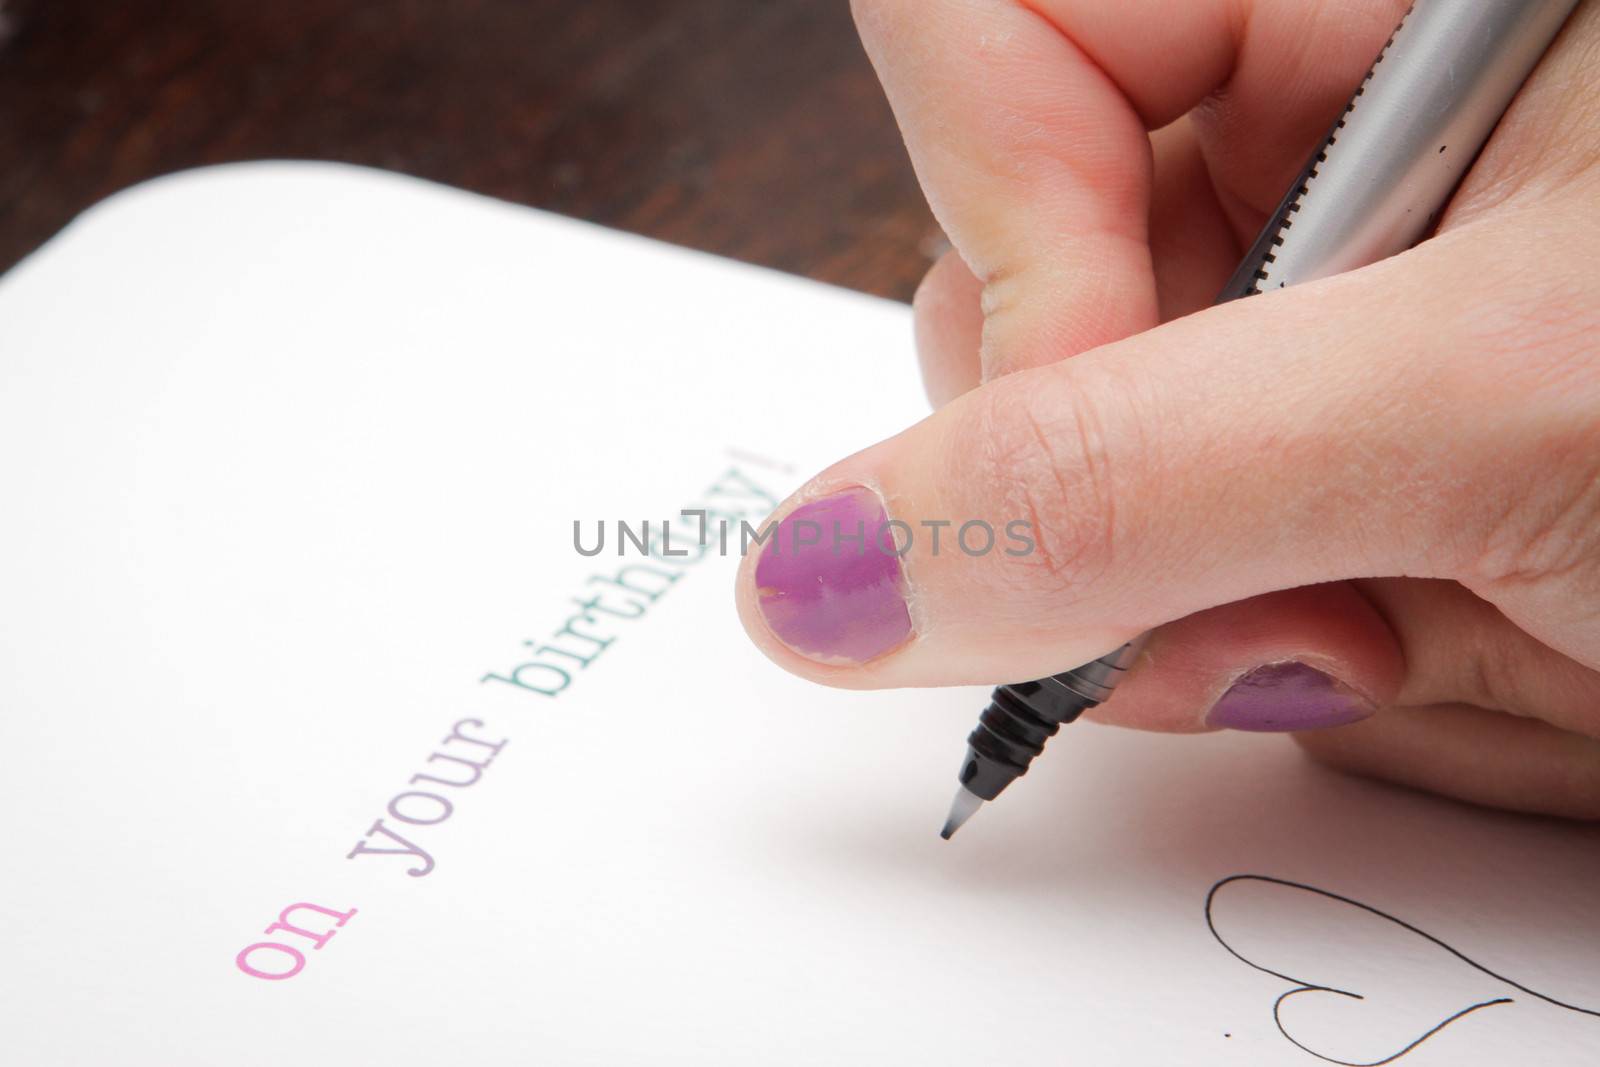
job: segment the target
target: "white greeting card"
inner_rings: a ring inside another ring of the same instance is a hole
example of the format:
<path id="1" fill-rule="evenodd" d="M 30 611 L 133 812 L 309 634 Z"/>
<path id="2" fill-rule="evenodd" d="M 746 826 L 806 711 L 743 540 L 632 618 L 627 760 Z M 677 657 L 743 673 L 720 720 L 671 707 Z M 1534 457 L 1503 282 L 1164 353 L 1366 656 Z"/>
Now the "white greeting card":
<path id="1" fill-rule="evenodd" d="M 5 813 L 0 1059 L 17 1065 L 852 1064 L 1592 1064 L 1600 1060 L 1600 830 L 1477 810 L 1312 768 L 1284 738 L 1144 736 L 1090 725 L 1066 729 L 1035 769 L 950 844 L 936 836 L 982 690 L 873 693 L 823 690 L 784 675 L 747 645 L 731 609 L 732 558 L 711 547 L 673 558 L 575 552 L 573 520 L 661 524 L 686 509 L 755 522 L 812 470 L 920 416 L 905 308 L 390 175 L 315 164 L 254 164 L 176 175 L 113 197 L 0 280 L 0 794 Z"/>

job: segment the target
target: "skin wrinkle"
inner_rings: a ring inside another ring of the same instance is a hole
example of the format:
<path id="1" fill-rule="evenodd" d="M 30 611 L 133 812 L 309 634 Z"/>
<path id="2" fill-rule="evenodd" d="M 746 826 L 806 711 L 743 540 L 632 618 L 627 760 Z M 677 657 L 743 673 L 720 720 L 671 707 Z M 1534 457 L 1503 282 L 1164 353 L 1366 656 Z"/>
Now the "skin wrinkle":
<path id="1" fill-rule="evenodd" d="M 1155 319 L 1154 290 L 1150 289 L 1146 308 L 1130 308 L 1129 294 L 1112 292 L 1113 271 L 1104 265 L 1100 269 L 1078 268 L 1067 273 L 1039 263 L 1018 263 L 996 269 L 983 283 L 981 305 L 984 317 L 980 355 L 984 380 L 991 380 L 1008 371 L 1008 354 L 1023 345 L 1014 338 L 1013 322 L 1020 318 L 1022 328 L 1038 327 L 1035 309 L 1048 303 L 1048 282 L 1061 277 L 1061 288 L 1072 289 L 1077 306 L 1123 310 L 1125 318 Z M 1100 345 L 1112 331 L 1103 320 L 1104 312 L 1094 316 L 1074 316 L 1067 321 L 1065 329 L 1047 339 L 1048 348 L 1057 354 L 1072 355 Z M 1130 254 L 1148 259 L 1148 241 L 1106 231 L 1096 231 L 1100 237 L 1127 241 Z M 1106 264 L 1113 258 L 1110 252 L 1102 252 L 1101 263 Z M 1027 345 L 1030 350 L 1042 347 L 1036 338 Z M 1093 287 L 1086 296 L 1085 286 Z"/>
<path id="2" fill-rule="evenodd" d="M 1465 675 L 1469 680 L 1460 696 L 1466 702 L 1478 707 L 1514 714 L 1518 713 L 1503 696 L 1496 680 L 1504 676 L 1506 663 L 1498 653 L 1504 649 L 1503 645 L 1478 639 L 1472 642 L 1470 647 L 1464 650 L 1467 667 Z"/>
<path id="3" fill-rule="evenodd" d="M 1020 570 L 1030 589 L 1037 587 L 1041 571 L 1046 577 L 1042 587 L 1054 595 L 1076 598 L 1085 584 L 1077 579 L 1074 566 L 1089 544 L 1089 540 L 1062 532 L 1072 526 L 1072 498 L 1051 437 L 1037 422 L 1024 397 L 990 405 L 984 421 L 993 427 L 992 440 L 1006 443 L 992 453 L 993 467 L 984 477 L 987 482 L 1013 487 L 1032 523 L 1035 550 Z M 1054 496 L 1042 499 L 1038 488 L 1043 482 L 1054 486 Z M 1027 431 L 1019 438 L 1018 423 Z"/>
<path id="4" fill-rule="evenodd" d="M 1191 105 L 1187 102 L 1158 111 L 1148 104 L 1141 104 L 1136 86 L 1123 83 L 1115 75 L 1111 65 L 1107 63 L 1088 46 L 1081 34 L 1076 34 L 1062 21 L 1046 10 L 1046 0 L 1013 0 L 1017 5 L 1031 12 L 1051 27 L 1096 69 L 1123 99 L 1127 101 L 1147 131 L 1154 130 L 1170 123 L 1189 110 Z M 1232 70 L 1236 66 L 1239 50 L 1240 34 L 1247 16 L 1241 16 L 1240 4 L 1236 1 L 1222 6 L 1231 10 L 1230 25 L 1230 49 L 1221 69 Z"/>
<path id="5" fill-rule="evenodd" d="M 1469 577 L 1465 580 L 1480 588 L 1489 589 L 1533 582 L 1573 584 L 1574 573 L 1593 573 L 1595 556 L 1600 555 L 1600 465 L 1594 462 L 1595 451 L 1600 449 L 1600 432 L 1591 431 L 1591 447 L 1586 450 L 1590 472 L 1582 485 L 1567 496 L 1565 505 L 1556 507 L 1548 516 L 1541 514 L 1531 528 L 1521 514 L 1531 510 L 1526 504 L 1508 511 L 1503 520 L 1519 528 L 1513 536 L 1516 548 L 1504 562 L 1496 566 L 1492 555 L 1488 564 L 1494 570 L 1486 580 Z"/>
<path id="6" fill-rule="evenodd" d="M 1051 514 L 1059 514 L 1081 504 L 1068 489 L 1063 470 L 1050 436 L 1040 425 L 1033 413 L 1025 406 L 1021 414 L 1033 434 L 1034 444 L 1050 470 L 1056 489 L 1055 507 Z M 1087 554 L 1089 538 L 1073 538 L 1080 547 L 1069 553 L 1054 552 L 1049 546 L 1058 542 L 1058 537 L 1048 528 L 1041 527 L 1036 534 L 1036 541 L 1046 573 L 1060 580 L 1072 565 L 1077 563 Z M 1095 503 L 1100 503 L 1102 486 L 1094 473 L 1094 463 L 1085 463 L 1089 478 L 1097 491 L 1091 498 Z M 1087 445 L 1080 419 L 1075 417 L 1073 421 L 1078 425 L 1080 442 Z M 1111 509 L 1107 507 L 1094 509 L 1109 514 Z M 1038 514 L 1038 507 L 1030 507 L 1033 513 Z M 1079 578 L 1079 586 L 1089 584 Z"/>
<path id="7" fill-rule="evenodd" d="M 1025 480 L 1009 476 L 1018 468 L 1014 458 L 1020 446 L 1014 440 L 1015 435 L 992 429 L 1007 423 L 997 405 L 987 405 L 979 416 L 977 433 L 963 436 L 968 441 L 975 439 L 983 452 L 973 464 L 954 457 L 945 464 L 952 475 L 942 480 L 948 487 L 969 485 L 973 471 L 986 480 L 997 473 L 1006 479 L 997 483 L 1007 488 L 998 498 L 1002 517 L 1024 517 L 1035 540 L 1035 554 L 1018 559 L 1018 566 L 1000 570 L 999 595 L 990 601 L 998 612 L 1016 611 L 1010 621 L 1026 622 L 1030 614 L 1025 597 L 1006 595 L 1033 589 L 1040 558 L 1039 535 L 1044 526 L 1037 505 L 1036 495 L 1028 490 Z M 952 493 L 941 495 L 941 504 L 947 514 L 959 513 L 965 505 Z M 963 456 L 965 448 L 953 449 L 955 457 Z"/>
<path id="8" fill-rule="evenodd" d="M 1535 461 L 1550 472 L 1542 479 L 1509 496 L 1489 528 L 1483 550 L 1461 578 L 1469 586 L 1490 591 L 1528 583 L 1570 583 L 1580 588 L 1594 585 L 1593 579 L 1580 583 L 1576 579 L 1593 574 L 1600 551 L 1600 420 L 1592 413 L 1583 413 L 1577 425 L 1561 428 L 1560 437 L 1567 439 L 1564 447 L 1552 441 L 1548 419 L 1541 428 L 1541 445 L 1536 448 Z"/>

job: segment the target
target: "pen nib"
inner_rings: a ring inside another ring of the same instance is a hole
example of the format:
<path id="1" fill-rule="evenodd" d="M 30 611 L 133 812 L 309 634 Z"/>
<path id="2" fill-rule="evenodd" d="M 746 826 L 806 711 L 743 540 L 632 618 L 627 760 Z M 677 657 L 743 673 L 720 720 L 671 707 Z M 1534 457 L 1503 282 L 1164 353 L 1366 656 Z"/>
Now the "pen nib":
<path id="1" fill-rule="evenodd" d="M 958 789 L 946 821 L 940 835 L 946 841 L 979 810 L 984 801 L 964 787 Z"/>

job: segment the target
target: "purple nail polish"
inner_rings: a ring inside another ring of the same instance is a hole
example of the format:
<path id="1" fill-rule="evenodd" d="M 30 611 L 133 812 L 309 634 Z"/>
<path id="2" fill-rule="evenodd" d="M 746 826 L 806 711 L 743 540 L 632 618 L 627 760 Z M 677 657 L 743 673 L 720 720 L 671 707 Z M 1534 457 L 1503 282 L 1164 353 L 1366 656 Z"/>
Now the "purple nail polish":
<path id="1" fill-rule="evenodd" d="M 770 631 L 795 652 L 822 662 L 864 663 L 904 643 L 912 633 L 900 560 L 894 553 L 894 531 L 885 527 L 888 517 L 876 492 L 855 487 L 805 504 L 792 511 L 779 525 L 771 541 L 763 547 L 755 571 L 760 611 Z"/>
<path id="2" fill-rule="evenodd" d="M 1369 702 L 1329 675 L 1299 662 L 1291 661 L 1260 666 L 1243 675 L 1223 694 L 1207 715 L 1207 724 L 1216 727 L 1257 732 L 1311 730 L 1345 725 L 1369 717 L 1375 710 Z"/>

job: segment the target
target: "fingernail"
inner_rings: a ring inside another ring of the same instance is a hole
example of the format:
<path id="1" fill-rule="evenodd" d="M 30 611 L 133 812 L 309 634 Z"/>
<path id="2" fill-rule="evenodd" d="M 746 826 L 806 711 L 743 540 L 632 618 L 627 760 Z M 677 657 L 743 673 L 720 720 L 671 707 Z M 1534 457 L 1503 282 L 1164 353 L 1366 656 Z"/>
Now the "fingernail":
<path id="1" fill-rule="evenodd" d="M 900 558 L 893 551 L 893 529 L 886 531 L 887 513 L 875 491 L 855 487 L 796 507 L 778 526 L 770 543 L 763 547 L 755 571 L 759 609 L 770 631 L 793 651 L 820 662 L 860 664 L 902 645 L 913 633 Z"/>
<path id="2" fill-rule="evenodd" d="M 1241 676 L 1213 706 L 1207 716 L 1208 726 L 1258 732 L 1311 730 L 1342 726 L 1369 717 L 1376 710 L 1370 702 L 1328 674 L 1299 662 L 1291 661 L 1260 666 Z"/>

